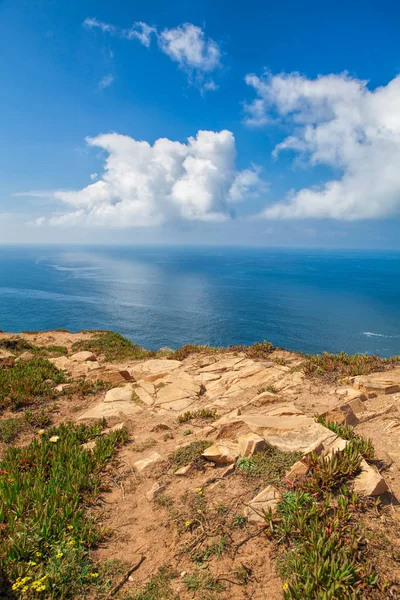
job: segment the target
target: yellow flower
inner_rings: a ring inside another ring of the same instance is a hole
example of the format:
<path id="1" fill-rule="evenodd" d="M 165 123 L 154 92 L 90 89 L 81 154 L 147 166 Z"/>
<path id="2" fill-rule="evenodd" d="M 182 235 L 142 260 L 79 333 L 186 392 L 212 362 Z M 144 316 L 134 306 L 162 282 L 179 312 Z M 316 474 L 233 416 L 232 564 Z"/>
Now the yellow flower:
<path id="1" fill-rule="evenodd" d="M 191 521 L 186 521 L 185 524 L 186 527 L 190 527 L 191 523 Z"/>
<path id="2" fill-rule="evenodd" d="M 21 593 L 25 593 L 29 590 L 29 586 L 25 586 L 21 589 Z"/>
<path id="3" fill-rule="evenodd" d="M 203 494 L 202 489 L 203 488 L 200 487 L 196 488 L 196 492 L 200 495 L 201 495 Z"/>
<path id="4" fill-rule="evenodd" d="M 286 582 L 284 585 L 283 583 L 282 589 L 285 591 L 287 591 L 289 588 L 288 584 Z"/>
<path id="5" fill-rule="evenodd" d="M 202 514 L 203 511 L 200 509 L 198 509 L 197 512 L 198 514 Z"/>
<path id="6" fill-rule="evenodd" d="M 71 541 L 67 542 L 67 546 L 71 546 L 75 545 L 75 541 L 73 540 L 69 540 Z"/>
<path id="7" fill-rule="evenodd" d="M 93 573 L 89 573 L 88 575 L 93 578 L 95 578 L 99 577 L 99 573 L 95 572 L 91 572 Z"/>
<path id="8" fill-rule="evenodd" d="M 67 529 L 72 530 L 73 530 L 73 526 L 72 525 L 68 525 L 67 528 Z"/>
<path id="9" fill-rule="evenodd" d="M 37 557 L 41 557 L 42 555 L 42 553 L 40 552 L 36 552 L 35 555 Z"/>
<path id="10" fill-rule="evenodd" d="M 44 591 L 46 588 L 46 586 L 42 584 L 39 585 L 34 589 L 38 592 Z"/>
<path id="11" fill-rule="evenodd" d="M 61 552 L 60 552 L 56 554 L 56 558 L 58 559 L 63 557 L 63 553 Z"/>
<path id="12" fill-rule="evenodd" d="M 59 436 L 55 435 L 50 438 L 49 439 L 50 442 L 55 443 L 59 440 Z"/>
<path id="13" fill-rule="evenodd" d="M 38 432 L 39 435 L 43 435 L 45 434 L 45 430 L 44 429 L 40 429 Z"/>
<path id="14" fill-rule="evenodd" d="M 34 561 L 30 561 L 26 564 L 28 564 L 28 566 L 35 566 L 37 563 Z"/>

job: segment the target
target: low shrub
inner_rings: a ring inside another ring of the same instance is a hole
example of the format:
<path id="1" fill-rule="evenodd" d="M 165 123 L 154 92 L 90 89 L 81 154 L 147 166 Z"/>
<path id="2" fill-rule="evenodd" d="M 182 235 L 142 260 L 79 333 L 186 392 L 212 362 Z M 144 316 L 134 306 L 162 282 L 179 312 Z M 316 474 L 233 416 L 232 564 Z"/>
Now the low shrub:
<path id="1" fill-rule="evenodd" d="M 365 375 L 373 372 L 386 370 L 400 363 L 400 357 L 382 358 L 376 355 L 358 354 L 350 355 L 343 352 L 333 354 L 325 352 L 319 355 L 306 355 L 303 365 L 304 373 L 308 376 L 322 375 L 329 376 L 333 379 L 337 379 L 360 375 Z"/>
<path id="2" fill-rule="evenodd" d="M 148 358 L 154 356 L 155 352 L 146 350 L 134 344 L 129 340 L 120 334 L 109 331 L 94 333 L 90 340 L 82 340 L 74 343 L 72 346 L 73 352 L 84 351 L 89 351 L 95 354 L 103 354 L 107 361 L 119 361 L 131 359 L 139 359 Z"/>

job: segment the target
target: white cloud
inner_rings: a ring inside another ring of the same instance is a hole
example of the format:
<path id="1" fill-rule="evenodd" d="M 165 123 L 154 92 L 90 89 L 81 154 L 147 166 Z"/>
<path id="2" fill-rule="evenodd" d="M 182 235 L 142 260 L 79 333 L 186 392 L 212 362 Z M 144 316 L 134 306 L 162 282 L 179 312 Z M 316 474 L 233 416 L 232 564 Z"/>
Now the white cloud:
<path id="1" fill-rule="evenodd" d="M 115 133 L 104 134 L 87 140 L 89 145 L 104 150 L 107 154 L 103 174 L 98 180 L 80 190 L 53 192 L 52 198 L 72 208 L 64 214 L 57 214 L 46 220 L 40 218 L 37 223 L 98 225 L 109 227 L 130 227 L 158 225 L 169 220 L 206 221 L 222 221 L 232 217 L 231 203 L 240 201 L 265 189 L 265 184 L 260 177 L 256 167 L 240 172 L 235 167 L 236 152 L 234 136 L 231 132 L 225 130 L 220 132 L 199 131 L 196 137 L 191 137 L 184 143 L 162 138 L 155 141 L 154 145 Z"/>
<path id="2" fill-rule="evenodd" d="M 105 76 L 100 80 L 98 86 L 100 89 L 104 89 L 110 86 L 115 80 L 114 76 L 110 74 Z"/>
<path id="3" fill-rule="evenodd" d="M 112 33 L 117 31 L 117 28 L 113 25 L 106 23 L 100 21 L 95 18 L 86 18 L 84 22 L 84 26 L 88 28 L 98 28 L 102 30 L 104 32 Z"/>
<path id="4" fill-rule="evenodd" d="M 216 85 L 212 80 L 206 81 L 206 75 L 214 71 L 220 66 L 221 56 L 221 52 L 218 44 L 210 38 L 207 38 L 204 32 L 201 28 L 189 23 L 186 23 L 178 27 L 170 29 L 165 29 L 158 35 L 158 42 L 161 50 L 173 60 L 178 63 L 179 67 L 188 73 L 190 81 L 198 82 L 203 89 L 208 90 L 216 89 Z"/>
<path id="5" fill-rule="evenodd" d="M 274 150 L 275 157 L 283 150 L 291 150 L 301 155 L 310 166 L 325 165 L 340 172 L 340 176 L 322 185 L 291 192 L 284 202 L 279 202 L 265 209 L 263 216 L 267 218 L 329 218 L 347 220 L 382 218 L 400 214 L 400 75 L 386 85 L 371 91 L 367 86 L 367 82 L 353 78 L 346 74 L 321 76 L 316 79 L 309 79 L 296 73 L 273 76 L 267 73 L 262 78 L 249 74 L 245 81 L 256 90 L 257 98 L 246 107 L 247 123 L 252 126 L 279 122 L 292 131 Z"/>
<path id="6" fill-rule="evenodd" d="M 153 27 L 143 22 L 139 21 L 134 23 L 130 29 L 121 31 L 121 36 L 130 39 L 138 39 L 144 46 L 149 47 L 151 42 L 152 35 L 157 33 L 157 30 Z"/>
<path id="7" fill-rule="evenodd" d="M 207 37 L 203 29 L 190 23 L 186 23 L 174 28 L 166 28 L 159 32 L 156 27 L 151 26 L 144 22 L 140 21 L 135 22 L 130 29 L 122 29 L 110 24 L 99 21 L 95 18 L 86 18 L 83 26 L 90 28 L 99 28 L 104 32 L 129 40 L 136 39 L 149 48 L 153 35 L 157 38 L 159 49 L 180 67 L 187 74 L 189 83 L 196 85 L 202 92 L 218 90 L 218 86 L 212 78 L 212 73 L 217 71 L 221 66 L 221 51 L 219 45 L 212 39 Z"/>

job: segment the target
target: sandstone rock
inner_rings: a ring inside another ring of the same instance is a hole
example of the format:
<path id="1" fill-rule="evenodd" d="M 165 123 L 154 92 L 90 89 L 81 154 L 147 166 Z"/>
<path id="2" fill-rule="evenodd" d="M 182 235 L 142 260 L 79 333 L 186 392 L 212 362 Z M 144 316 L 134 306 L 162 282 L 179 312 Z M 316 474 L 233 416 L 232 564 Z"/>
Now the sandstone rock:
<path id="1" fill-rule="evenodd" d="M 354 426 L 358 424 L 359 420 L 353 410 L 350 403 L 346 402 L 322 414 L 326 419 L 330 421 L 334 421 L 342 425 L 350 425 Z"/>
<path id="2" fill-rule="evenodd" d="M 30 361 L 34 359 L 35 357 L 35 356 L 32 352 L 26 351 L 22 353 L 16 358 L 16 362 L 21 360 L 24 361 Z"/>
<path id="3" fill-rule="evenodd" d="M 189 474 L 193 469 L 193 464 L 189 464 L 178 469 L 175 473 L 176 476 L 185 476 Z"/>
<path id="4" fill-rule="evenodd" d="M 151 359 L 141 363 L 140 368 L 141 372 L 145 373 L 150 374 L 168 373 L 182 366 L 182 361 L 163 359 Z"/>
<path id="5" fill-rule="evenodd" d="M 81 363 L 91 361 L 96 361 L 96 357 L 92 352 L 88 351 L 81 351 L 79 352 L 74 354 L 69 357 L 69 359 L 73 362 L 77 362 Z"/>
<path id="6" fill-rule="evenodd" d="M 277 394 L 272 394 L 274 393 L 266 391 L 259 394 L 258 394 L 247 404 L 255 407 L 259 407 L 273 403 L 275 403 L 281 400 L 281 396 Z"/>
<path id="7" fill-rule="evenodd" d="M 202 455 L 205 459 L 218 465 L 234 464 L 239 455 L 238 444 L 230 443 L 216 443 L 205 450 Z"/>
<path id="8" fill-rule="evenodd" d="M 390 394 L 395 393 L 400 391 L 400 383 L 399 379 L 395 380 L 388 376 L 387 375 L 383 376 L 379 373 L 366 376 L 358 376 L 354 378 L 353 383 L 354 387 L 357 389 L 365 390 L 367 393 L 372 392 L 379 394 Z"/>
<path id="9" fill-rule="evenodd" d="M 300 415 L 304 416 L 302 410 L 296 407 L 292 401 L 287 403 L 281 403 L 281 404 L 266 408 L 261 411 L 262 414 L 268 416 L 280 417 L 287 416 L 300 416 Z"/>
<path id="10" fill-rule="evenodd" d="M 149 394 L 142 386 L 135 387 L 134 392 L 134 394 L 136 394 L 140 401 L 150 407 L 153 406 L 154 402 L 154 397 Z"/>
<path id="11" fill-rule="evenodd" d="M 318 423 L 313 422 L 311 425 L 295 428 L 291 430 L 280 432 L 279 435 L 264 435 L 267 444 L 275 447 L 284 452 L 289 452 L 298 451 L 303 453 L 303 455 L 307 455 L 312 452 L 320 453 L 326 447 L 336 439 L 337 435 Z"/>
<path id="12" fill-rule="evenodd" d="M 167 432 L 163 434 L 163 441 L 168 441 L 170 439 L 174 439 L 174 435 L 173 435 L 172 431 L 167 431 Z"/>
<path id="13" fill-rule="evenodd" d="M 133 386 L 131 384 L 127 384 L 117 388 L 110 389 L 106 394 L 104 400 L 105 403 L 121 402 L 128 402 L 132 401 Z"/>
<path id="14" fill-rule="evenodd" d="M 367 463 L 363 458 L 361 464 L 361 473 L 354 479 L 354 491 L 360 495 L 365 496 L 375 496 L 383 494 L 388 490 L 388 486 L 376 467 Z"/>
<path id="15" fill-rule="evenodd" d="M 158 482 L 156 482 L 152 487 L 146 494 L 146 497 L 149 502 L 151 502 L 155 500 L 157 496 L 161 494 L 165 489 L 165 485 L 162 484 Z"/>
<path id="16" fill-rule="evenodd" d="M 271 416 L 260 414 L 245 414 L 240 416 L 240 420 L 247 424 L 248 426 L 253 432 L 263 436 L 278 434 L 311 426 L 316 423 L 312 417 L 304 416 Z"/>
<path id="17" fill-rule="evenodd" d="M 253 433 L 249 433 L 244 435 L 240 435 L 238 438 L 238 443 L 239 455 L 245 457 L 250 457 L 254 454 L 262 450 L 267 447 L 267 445 L 263 437 Z"/>
<path id="18" fill-rule="evenodd" d="M 244 421 L 240 420 L 236 420 L 225 424 L 219 427 L 216 437 L 217 440 L 230 439 L 236 439 L 240 435 L 244 435 L 248 433 L 252 433 L 250 428 Z"/>
<path id="19" fill-rule="evenodd" d="M 308 466 L 302 461 L 300 460 L 293 464 L 291 468 L 287 471 L 286 476 L 286 478 L 292 481 L 303 477 L 307 474 L 308 470 Z"/>
<path id="20" fill-rule="evenodd" d="M 216 431 L 214 427 L 210 425 L 199 430 L 195 431 L 195 436 L 198 438 L 204 438 L 209 436 L 215 432 Z"/>
<path id="21" fill-rule="evenodd" d="M 179 372 L 173 372 L 163 380 L 164 386 L 157 390 L 156 405 L 168 410 L 183 411 L 193 404 L 201 392 L 202 388 L 202 384 L 192 376 L 185 372 L 180 370 Z"/>
<path id="22" fill-rule="evenodd" d="M 0 360 L 5 359 L 11 358 L 15 358 L 15 355 L 13 354 L 9 351 L 5 349 L 0 349 Z"/>
<path id="23" fill-rule="evenodd" d="M 148 469 L 155 464 L 161 461 L 162 461 L 162 459 L 161 455 L 156 452 L 151 453 L 147 458 L 139 460 L 133 463 L 134 468 L 140 473 Z"/>
<path id="24" fill-rule="evenodd" d="M 274 511 L 276 508 L 281 498 L 280 492 L 273 486 L 269 485 L 253 499 L 249 503 L 246 507 L 244 513 L 250 523 L 263 524 L 265 523 L 264 514 L 270 510 Z"/>
<path id="25" fill-rule="evenodd" d="M 117 402 L 101 402 L 88 410 L 78 417 L 78 421 L 88 421 L 105 418 L 121 418 L 121 416 L 129 416 L 142 413 L 143 408 L 132 402 L 128 402 L 121 401 Z"/>
<path id="26" fill-rule="evenodd" d="M 106 382 L 114 385 L 123 384 L 133 380 L 133 379 L 129 372 L 123 369 L 121 370 L 106 369 L 102 368 L 102 369 L 95 373 L 91 372 L 88 377 L 90 380 L 99 379 Z"/>

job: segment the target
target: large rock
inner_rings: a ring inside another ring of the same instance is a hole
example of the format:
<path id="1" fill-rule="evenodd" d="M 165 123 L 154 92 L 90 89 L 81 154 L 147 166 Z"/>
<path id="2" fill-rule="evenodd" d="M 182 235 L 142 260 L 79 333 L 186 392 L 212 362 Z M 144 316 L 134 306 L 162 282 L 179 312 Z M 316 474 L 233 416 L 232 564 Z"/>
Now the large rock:
<path id="1" fill-rule="evenodd" d="M 388 491 L 388 486 L 376 467 L 367 463 L 363 458 L 361 464 L 361 473 L 354 479 L 354 491 L 362 496 L 375 496 L 380 495 Z"/>
<path id="2" fill-rule="evenodd" d="M 302 452 L 305 456 L 313 452 L 320 453 L 327 447 L 337 438 L 336 434 L 318 423 L 314 422 L 310 425 L 304 426 L 281 432 L 277 435 L 265 435 L 264 438 L 268 444 L 284 452 Z"/>
<path id="3" fill-rule="evenodd" d="M 218 465 L 234 464 L 239 455 L 238 444 L 230 443 L 216 443 L 211 446 L 204 451 L 202 455 L 205 459 Z"/>
<path id="4" fill-rule="evenodd" d="M 359 420 L 352 408 L 351 403 L 346 402 L 322 414 L 329 421 L 333 421 L 342 425 L 350 425 L 354 426 L 358 424 Z"/>
<path id="5" fill-rule="evenodd" d="M 246 507 L 244 513 L 250 523 L 263 524 L 265 523 L 265 514 L 271 510 L 274 512 L 281 498 L 280 492 L 273 486 L 269 485 L 254 498 L 249 503 Z"/>
<path id="6" fill-rule="evenodd" d="M 180 370 L 179 372 L 174 372 L 162 379 L 163 386 L 157 390 L 156 405 L 168 410 L 183 411 L 190 407 L 197 399 L 202 389 L 202 384 L 192 376 L 185 372 Z"/>
<path id="7" fill-rule="evenodd" d="M 95 372 L 91 371 L 88 375 L 88 379 L 93 380 L 98 379 L 114 385 L 124 384 L 133 380 L 132 376 L 130 374 L 127 370 L 123 369 L 110 369 L 102 368 Z"/>
<path id="8" fill-rule="evenodd" d="M 104 400 L 105 403 L 122 402 L 128 402 L 132 401 L 133 392 L 133 388 L 132 384 L 126 384 L 126 385 L 109 390 L 106 394 Z"/>
<path id="9" fill-rule="evenodd" d="M 130 401 L 129 402 L 123 401 L 116 402 L 101 402 L 86 411 L 78 417 L 78 421 L 88 421 L 106 418 L 105 419 L 127 417 L 141 413 L 143 410 L 140 406 Z"/>
<path id="10" fill-rule="evenodd" d="M 35 357 L 35 356 L 32 352 L 26 351 L 22 353 L 16 358 L 16 362 L 19 361 L 30 361 L 34 359 Z"/>
<path id="11" fill-rule="evenodd" d="M 77 362 L 81 363 L 91 361 L 96 361 L 96 357 L 92 352 L 88 351 L 81 351 L 79 352 L 74 354 L 69 357 L 70 361 Z"/>
<path id="12" fill-rule="evenodd" d="M 240 435 L 238 438 L 238 443 L 239 455 L 243 457 L 250 457 L 267 447 L 265 440 L 260 436 L 253 433 L 249 433 L 244 435 Z"/>
<path id="13" fill-rule="evenodd" d="M 291 468 L 286 472 L 286 478 L 291 481 L 305 477 L 308 471 L 308 467 L 306 463 L 300 460 L 293 464 Z"/>
<path id="14" fill-rule="evenodd" d="M 279 435 L 282 433 L 288 432 L 309 427 L 315 424 L 314 418 L 302 415 L 286 416 L 272 416 L 261 414 L 245 414 L 240 416 L 240 420 L 247 424 L 251 431 L 264 437 L 267 435 Z"/>

